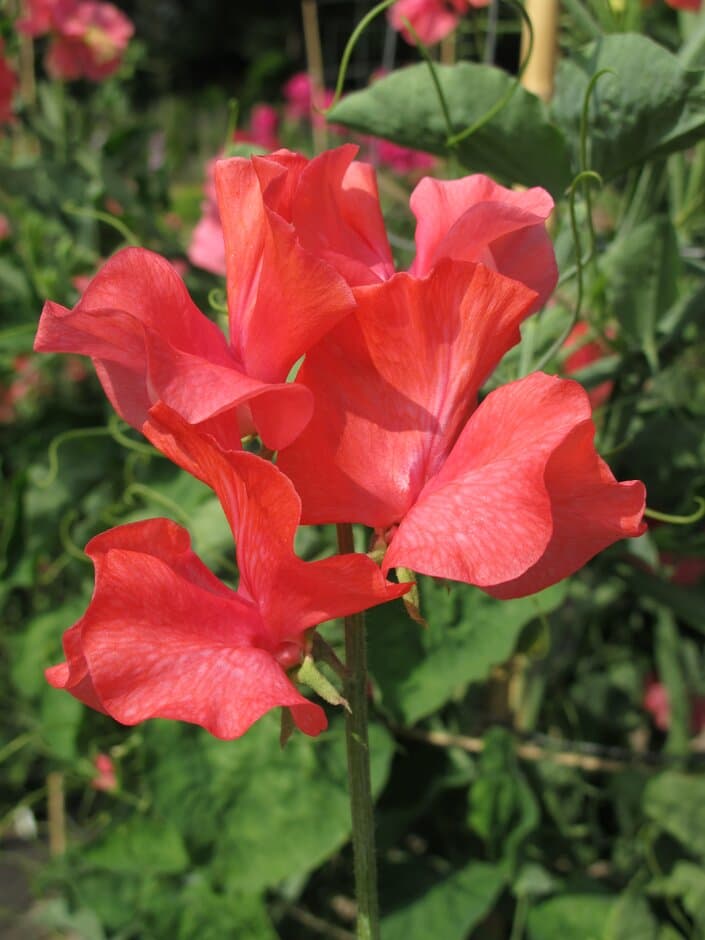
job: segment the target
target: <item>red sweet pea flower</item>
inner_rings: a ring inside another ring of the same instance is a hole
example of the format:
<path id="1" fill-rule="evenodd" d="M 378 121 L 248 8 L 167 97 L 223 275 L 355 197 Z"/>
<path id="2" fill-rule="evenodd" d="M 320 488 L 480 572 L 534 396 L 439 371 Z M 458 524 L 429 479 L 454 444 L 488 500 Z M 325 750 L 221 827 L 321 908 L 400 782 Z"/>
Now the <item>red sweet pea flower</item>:
<path id="1" fill-rule="evenodd" d="M 219 205 L 238 205 L 255 174 L 267 205 L 293 227 L 303 249 L 333 266 L 352 288 L 387 280 L 394 275 L 394 265 L 382 217 L 374 171 L 370 165 L 352 160 L 358 148 L 350 144 L 324 152 L 310 161 L 284 150 L 248 161 L 222 161 L 217 164 L 220 177 Z M 410 206 L 417 219 L 416 238 L 417 255 L 409 271 L 416 276 L 424 276 L 443 258 L 480 262 L 537 290 L 536 309 L 544 305 L 554 288 L 558 275 L 552 244 L 544 225 L 553 208 L 553 199 L 539 186 L 517 194 L 480 174 L 453 181 L 422 179 L 411 194 Z M 255 269 L 243 246 L 248 239 L 238 212 L 229 212 L 230 244 L 236 249 L 231 260 L 241 258 L 241 266 L 233 266 L 229 274 L 230 285 L 249 284 L 247 272 Z M 213 215 L 209 212 L 208 245 L 204 229 L 199 238 L 199 263 L 216 272 L 222 263 L 216 260 L 217 243 Z M 244 286 L 239 293 L 246 296 L 250 287 Z M 192 246 L 189 257 L 196 263 Z"/>
<path id="2" fill-rule="evenodd" d="M 383 570 L 403 566 L 419 572 L 474 583 L 497 597 L 516 597 L 534 592 L 567 576 L 614 540 L 643 532 L 644 487 L 640 482 L 618 484 L 594 450 L 590 403 L 578 384 L 538 373 L 494 391 L 477 407 L 477 392 L 503 354 L 519 340 L 519 323 L 537 305 L 535 292 L 480 265 L 444 259 L 423 279 L 400 274 L 386 283 L 356 288 L 357 311 L 308 355 L 296 380 L 313 392 L 317 405 L 311 422 L 294 444 L 279 454 L 279 467 L 292 478 L 302 498 L 304 522 L 362 522 L 375 528 L 388 545 Z"/>
<path id="3" fill-rule="evenodd" d="M 18 84 L 17 76 L 4 57 L 4 40 L 0 39 L 0 124 L 12 122 L 14 118 L 12 107 L 12 99 Z M 6 225 L 0 227 L 5 234 L 0 234 L 0 239 L 6 237 L 7 230 Z"/>
<path id="4" fill-rule="evenodd" d="M 95 591 L 85 615 L 63 636 L 66 662 L 46 670 L 49 682 L 128 726 L 155 716 L 197 723 L 219 738 L 236 738 L 267 711 L 278 706 L 288 707 L 298 728 L 315 736 L 327 726 L 323 709 L 300 694 L 286 673 L 301 661 L 308 647 L 307 633 L 322 621 L 356 612 L 402 595 L 410 585 L 387 584 L 377 566 L 364 555 L 345 555 L 307 564 L 295 556 L 292 547 L 301 504 L 290 482 L 272 465 L 247 452 L 225 453 L 162 405 L 155 407 L 144 432 L 162 451 L 215 488 L 235 537 L 240 583 L 236 592 L 217 579 L 192 552 L 187 531 L 167 519 L 158 519 L 120 526 L 92 539 L 87 548 L 96 570 Z"/>
<path id="5" fill-rule="evenodd" d="M 101 791 L 112 792 L 118 789 L 119 785 L 114 764 L 109 755 L 104 753 L 99 753 L 94 757 L 92 762 L 96 771 L 95 776 L 91 779 L 90 784 L 92 788 Z"/>
<path id="6" fill-rule="evenodd" d="M 673 8 L 688 11 L 700 11 L 702 4 L 702 0 L 666 0 L 666 3 Z"/>
<path id="7" fill-rule="evenodd" d="M 224 238 L 230 324 L 230 344 L 192 302 L 180 278 L 165 260 L 148 251 L 134 248 L 119 252 L 102 268 L 73 311 L 48 301 L 43 311 L 35 344 L 36 350 L 84 353 L 92 357 L 105 391 L 119 414 L 134 427 L 140 428 L 151 405 L 161 399 L 190 423 L 202 425 L 227 449 L 237 448 L 241 431 L 233 411 L 246 404 L 255 426 L 268 446 L 277 450 L 293 440 L 311 417 L 312 399 L 306 388 L 284 382 L 293 364 L 352 309 L 355 301 L 347 282 L 366 283 L 392 267 L 372 169 L 352 162 L 354 146 L 309 161 L 286 150 L 248 160 L 237 158 L 217 162 L 215 176 Z"/>
<path id="8" fill-rule="evenodd" d="M 45 61 L 46 69 L 53 77 L 68 80 L 84 78 L 97 82 L 107 78 L 117 70 L 134 31 L 132 22 L 114 4 L 93 0 L 28 0 L 24 17 L 17 22 L 18 30 L 34 37 L 50 32 L 51 38 Z"/>
<path id="9" fill-rule="evenodd" d="M 407 42 L 415 44 L 415 40 L 405 25 L 404 20 L 408 20 L 419 39 L 426 44 L 434 44 L 454 30 L 462 16 L 466 14 L 471 7 L 478 8 L 488 6 L 491 0 L 398 0 L 388 11 L 389 22 L 394 29 L 401 32 Z"/>

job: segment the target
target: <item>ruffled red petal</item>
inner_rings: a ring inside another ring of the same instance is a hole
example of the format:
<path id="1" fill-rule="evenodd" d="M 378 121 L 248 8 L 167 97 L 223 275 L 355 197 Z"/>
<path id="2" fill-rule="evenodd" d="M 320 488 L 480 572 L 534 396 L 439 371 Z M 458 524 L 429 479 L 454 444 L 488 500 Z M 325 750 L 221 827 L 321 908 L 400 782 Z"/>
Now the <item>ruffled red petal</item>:
<path id="1" fill-rule="evenodd" d="M 541 309 L 557 284 L 558 273 L 553 247 L 544 224 L 555 206 L 546 190 L 537 187 L 519 192 L 501 186 L 486 176 L 477 174 L 456 180 L 438 180 L 424 177 L 411 195 L 410 205 L 417 219 L 416 239 L 417 255 L 409 271 L 418 276 L 426 275 L 441 258 L 481 262 L 507 276 L 519 281 L 537 292 L 538 296 L 533 309 Z"/>
<path id="2" fill-rule="evenodd" d="M 428 484 L 393 536 L 383 567 L 405 566 L 422 573 L 476 584 L 495 596 L 507 598 L 531 594 L 575 572 L 596 553 L 621 538 L 643 533 L 644 486 L 639 482 L 617 483 L 604 462 L 594 452 L 590 402 L 584 390 L 576 383 L 537 373 L 491 392 L 471 418 L 442 469 Z"/>
<path id="3" fill-rule="evenodd" d="M 536 297 L 532 291 L 481 266 L 444 260 L 423 280 L 401 273 L 383 284 L 357 289 L 358 310 L 308 355 L 296 381 L 312 391 L 315 401 L 314 415 L 301 437 L 279 454 L 278 465 L 293 481 L 302 499 L 305 523 L 358 521 L 377 528 L 399 522 L 415 501 L 428 479 L 438 471 L 475 404 L 476 393 L 504 353 L 520 339 L 519 326 Z"/>

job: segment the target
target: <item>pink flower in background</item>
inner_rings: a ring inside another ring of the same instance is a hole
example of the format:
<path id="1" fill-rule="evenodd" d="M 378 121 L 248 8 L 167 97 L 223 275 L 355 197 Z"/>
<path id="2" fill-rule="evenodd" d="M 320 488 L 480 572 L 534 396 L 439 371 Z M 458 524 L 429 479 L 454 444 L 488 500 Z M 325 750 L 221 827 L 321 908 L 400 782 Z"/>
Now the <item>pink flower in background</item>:
<path id="1" fill-rule="evenodd" d="M 374 140 L 374 148 L 379 164 L 387 166 L 397 173 L 404 174 L 422 170 L 430 170 L 436 165 L 437 159 L 432 155 L 425 152 L 404 147 L 383 139 Z"/>
<path id="2" fill-rule="evenodd" d="M 18 84 L 17 76 L 4 57 L 4 41 L 0 37 L 0 123 L 9 123 L 13 120 L 12 99 Z"/>
<path id="3" fill-rule="evenodd" d="M 0 213 L 0 241 L 7 239 L 11 234 L 11 227 L 10 223 L 8 219 L 4 214 Z"/>
<path id="4" fill-rule="evenodd" d="M 568 353 L 563 365 L 564 372 L 569 376 L 579 371 L 592 363 L 600 360 L 609 353 L 609 349 L 598 339 L 590 339 L 588 324 L 584 322 L 576 323 L 565 342 L 564 347 Z M 614 384 L 611 380 L 607 380 L 587 391 L 593 410 L 602 406 L 610 397 Z"/>
<path id="5" fill-rule="evenodd" d="M 652 673 L 646 678 L 642 703 L 644 710 L 650 714 L 655 727 L 664 732 L 670 730 L 671 720 L 671 707 L 669 694 L 665 684 L 660 681 L 656 675 Z M 700 734 L 705 728 L 705 696 L 692 693 L 689 697 L 690 713 L 690 732 L 694 735 Z"/>
<path id="6" fill-rule="evenodd" d="M 93 759 L 93 764 L 97 773 L 91 780 L 90 784 L 93 789 L 106 792 L 112 792 L 118 789 L 118 782 L 115 769 L 114 764 L 110 756 L 104 753 L 99 753 Z"/>
<path id="7" fill-rule="evenodd" d="M 300 72 L 291 77 L 283 87 L 283 93 L 286 101 L 285 116 L 290 121 L 310 121 L 316 126 L 325 125 L 325 117 L 319 112 L 331 106 L 335 93 L 329 89 L 322 89 L 316 97 L 311 79 L 307 72 Z"/>
<path id="8" fill-rule="evenodd" d="M 408 20 L 419 39 L 425 44 L 434 44 L 453 31 L 461 18 L 471 8 L 488 7 L 490 0 L 399 0 L 388 10 L 388 19 L 394 29 L 401 32 L 407 42 L 414 44 L 415 40 L 405 25 L 404 20 Z"/>
<path id="9" fill-rule="evenodd" d="M 46 69 L 52 77 L 67 80 L 86 78 L 92 81 L 101 81 L 114 73 L 120 65 L 127 45 L 134 32 L 134 27 L 128 17 L 112 4 L 95 0 L 28 0 L 25 16 L 16 23 L 18 30 L 34 37 L 50 33 L 51 40 L 45 59 Z"/>
<path id="10" fill-rule="evenodd" d="M 216 197 L 214 174 L 217 159 L 212 159 L 206 165 L 206 177 L 204 185 L 205 199 L 201 206 L 202 216 L 192 233 L 187 253 L 190 262 L 195 266 L 217 275 L 224 276 L 226 272 L 225 249 L 223 234 Z"/>
<path id="11" fill-rule="evenodd" d="M 305 120 L 309 118 L 311 109 L 312 87 L 311 81 L 307 72 L 299 72 L 288 79 L 282 89 L 286 102 L 285 116 L 291 120 Z"/>
<path id="12" fill-rule="evenodd" d="M 702 5 L 702 0 L 666 0 L 666 3 L 673 8 L 681 10 L 695 12 L 700 10 Z"/>
<path id="13" fill-rule="evenodd" d="M 41 391 L 44 381 L 35 356 L 19 355 L 12 359 L 13 377 L 9 385 L 5 387 L 0 386 L 0 423 L 11 423 L 17 416 L 18 406 L 36 392 Z"/>
<path id="14" fill-rule="evenodd" d="M 279 114 L 275 108 L 265 103 L 259 103 L 252 108 L 247 128 L 236 131 L 234 140 L 255 144 L 266 150 L 277 150 L 281 145 L 278 138 Z"/>
<path id="15" fill-rule="evenodd" d="M 37 0 L 25 0 L 24 7 L 24 14 L 16 23 L 16 27 L 20 33 L 34 37 L 40 36 L 56 28 L 61 19 L 63 10 L 72 8 L 78 0 Z"/>

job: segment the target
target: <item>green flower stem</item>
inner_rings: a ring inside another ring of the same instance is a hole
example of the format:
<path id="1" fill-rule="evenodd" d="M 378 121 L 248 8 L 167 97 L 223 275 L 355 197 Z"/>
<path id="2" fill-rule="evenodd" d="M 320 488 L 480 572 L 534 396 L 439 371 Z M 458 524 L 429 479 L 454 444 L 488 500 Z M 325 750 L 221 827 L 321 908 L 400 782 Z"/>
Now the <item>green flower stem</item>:
<path id="1" fill-rule="evenodd" d="M 349 788 L 350 792 L 355 885 L 358 910 L 356 935 L 358 940 L 380 940 L 380 935 L 373 809 L 368 738 L 367 679 L 367 659 L 364 614 L 360 613 L 345 618 L 346 677 L 345 695 L 351 710 L 346 715 L 346 734 Z M 339 523 L 337 530 L 339 551 L 344 554 L 354 551 L 352 525 Z"/>

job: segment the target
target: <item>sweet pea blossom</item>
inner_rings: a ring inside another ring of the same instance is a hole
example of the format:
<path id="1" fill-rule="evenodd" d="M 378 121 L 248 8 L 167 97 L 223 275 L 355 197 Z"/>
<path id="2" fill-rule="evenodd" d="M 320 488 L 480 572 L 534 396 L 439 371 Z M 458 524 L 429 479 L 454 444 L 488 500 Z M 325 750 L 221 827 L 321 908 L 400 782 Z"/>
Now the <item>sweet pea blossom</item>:
<path id="1" fill-rule="evenodd" d="M 702 5 L 702 0 L 666 0 L 666 3 L 673 8 L 681 10 L 695 12 L 700 10 Z"/>
<path id="2" fill-rule="evenodd" d="M 36 350 L 89 354 L 108 397 L 119 415 L 140 429 L 152 404 L 161 399 L 189 422 L 214 435 L 227 450 L 238 447 L 241 434 L 253 425 L 271 449 L 283 448 L 297 436 L 310 418 L 314 399 L 305 387 L 284 382 L 292 366 L 355 306 L 350 284 L 375 280 L 393 271 L 372 167 L 352 161 L 354 146 L 310 160 L 285 150 L 249 160 L 234 158 L 216 163 L 215 180 L 223 230 L 230 329 L 229 343 L 215 324 L 196 308 L 180 278 L 166 261 L 150 251 L 134 248 L 119 251 L 100 271 L 72 311 L 50 301 L 44 307 L 35 343 Z"/>
<path id="3" fill-rule="evenodd" d="M 316 404 L 312 420 L 294 443 L 279 454 L 278 465 L 292 479 L 302 498 L 304 523 L 357 522 L 371 526 L 386 549 L 383 571 L 398 567 L 475 584 L 497 597 L 514 597 L 535 592 L 567 576 L 616 539 L 643 533 L 644 487 L 639 481 L 619 484 L 594 450 L 590 399 L 578 384 L 538 373 L 493 391 L 478 405 L 478 391 L 506 351 L 518 341 L 520 322 L 545 302 L 556 281 L 555 260 L 542 222 L 551 210 L 551 198 L 540 189 L 513 194 L 481 176 L 452 181 L 423 180 L 412 194 L 411 207 L 417 217 L 416 257 L 408 272 L 394 275 L 383 265 L 375 279 L 361 277 L 362 266 L 355 267 L 355 311 L 308 353 L 295 382 L 311 390 Z"/>
<path id="4" fill-rule="evenodd" d="M 106 792 L 113 792 L 119 788 L 119 784 L 113 760 L 108 754 L 100 753 L 94 757 L 92 762 L 96 772 L 90 781 L 90 785 L 93 789 Z"/>
<path id="5" fill-rule="evenodd" d="M 388 11 L 388 18 L 391 26 L 402 34 L 408 43 L 415 44 L 415 40 L 403 20 L 407 20 L 420 40 L 426 44 L 434 44 L 453 31 L 462 17 L 472 8 L 488 7 L 490 0 L 398 0 Z"/>
<path id="6" fill-rule="evenodd" d="M 282 89 L 285 100 L 285 117 L 291 121 L 312 121 L 312 123 L 321 125 L 325 124 L 325 118 L 315 108 L 325 109 L 331 105 L 334 97 L 334 92 L 329 89 L 321 89 L 317 94 L 308 72 L 299 72 L 290 77 L 284 85 Z"/>
<path id="7" fill-rule="evenodd" d="M 664 683 L 653 673 L 646 677 L 644 687 L 642 705 L 645 711 L 651 716 L 654 726 L 661 731 L 668 732 L 671 725 L 671 704 L 668 690 Z M 705 728 L 705 696 L 692 693 L 689 697 L 690 717 L 690 733 L 698 736 Z"/>
<path id="8" fill-rule="evenodd" d="M 275 108 L 265 103 L 255 104 L 250 113 L 248 124 L 246 128 L 235 132 L 235 140 L 255 144 L 266 150 L 277 150 L 280 146 L 278 138 L 279 114 Z"/>
<path id="9" fill-rule="evenodd" d="M 45 65 L 50 75 L 65 80 L 84 78 L 98 82 L 112 75 L 119 67 L 128 44 L 134 32 L 133 25 L 126 15 L 112 4 L 95 0 L 28 0 L 24 16 L 17 22 L 18 30 L 34 37 L 50 33 L 51 40 L 46 54 Z"/>
<path id="10" fill-rule="evenodd" d="M 287 673 L 299 666 L 309 649 L 312 629 L 325 620 L 350 614 L 401 596 L 411 585 L 387 583 L 378 568 L 366 555 L 352 554 L 306 563 L 293 554 L 293 540 L 300 516 L 300 501 L 291 484 L 276 467 L 249 452 L 224 452 L 163 405 L 156 406 L 150 414 L 144 433 L 169 457 L 215 489 L 233 533 L 240 580 L 236 592 L 215 577 L 192 551 L 187 531 L 167 518 L 122 525 L 92 539 L 85 550 L 95 565 L 95 589 L 86 613 L 64 635 L 65 662 L 46 670 L 48 682 L 128 726 L 156 716 L 200 724 L 218 738 L 238 738 L 263 714 L 275 707 L 290 708 L 294 723 L 308 735 L 318 735 L 327 725 L 324 709 L 300 693 Z"/>
<path id="11" fill-rule="evenodd" d="M 4 56 L 4 40 L 0 37 L 0 124 L 11 123 L 14 118 L 12 108 L 12 104 L 13 96 L 18 85 L 18 80 L 16 74 L 7 61 Z M 5 236 L 0 235 L 0 238 Z"/>

